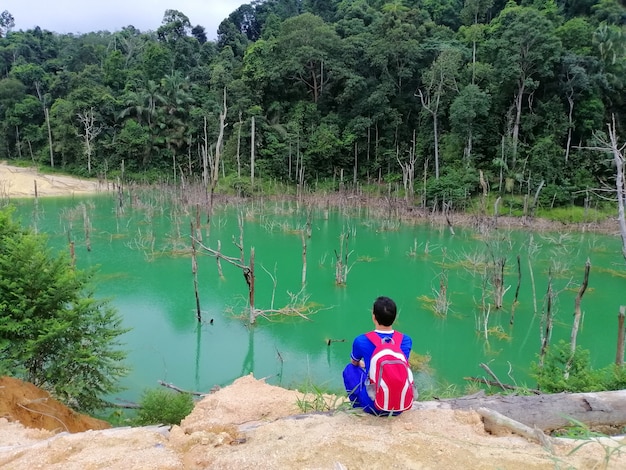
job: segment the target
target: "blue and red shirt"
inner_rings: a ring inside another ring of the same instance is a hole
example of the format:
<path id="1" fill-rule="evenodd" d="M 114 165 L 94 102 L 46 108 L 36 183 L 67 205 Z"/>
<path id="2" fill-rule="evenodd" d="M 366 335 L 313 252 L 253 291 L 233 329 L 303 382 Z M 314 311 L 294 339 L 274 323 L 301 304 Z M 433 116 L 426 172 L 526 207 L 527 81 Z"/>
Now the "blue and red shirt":
<path id="1" fill-rule="evenodd" d="M 365 370 L 368 374 L 370 366 L 371 358 L 375 348 L 374 344 L 367 338 L 365 334 L 361 334 L 354 339 L 352 347 L 351 358 L 356 361 L 364 360 L 365 366 Z M 403 334 L 401 349 L 408 361 L 412 345 L 412 340 L 408 335 Z M 391 338 L 394 332 L 393 330 L 389 331 L 384 331 L 374 330 L 384 341 L 387 338 Z"/>

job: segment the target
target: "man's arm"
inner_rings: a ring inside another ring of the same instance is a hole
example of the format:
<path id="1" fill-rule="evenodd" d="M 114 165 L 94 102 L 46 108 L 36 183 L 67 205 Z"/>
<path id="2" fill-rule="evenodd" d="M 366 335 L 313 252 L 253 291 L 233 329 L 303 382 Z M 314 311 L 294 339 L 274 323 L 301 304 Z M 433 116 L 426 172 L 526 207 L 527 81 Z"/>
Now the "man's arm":
<path id="1" fill-rule="evenodd" d="M 412 340 L 409 336 L 405 335 L 403 335 L 402 343 L 401 344 L 401 348 L 407 359 L 408 360 L 410 356 L 411 348 L 412 350 Z"/>
<path id="2" fill-rule="evenodd" d="M 351 363 L 356 366 L 364 368 L 365 366 L 363 359 L 363 354 L 362 354 L 358 339 L 358 336 L 353 342 L 351 354 Z"/>

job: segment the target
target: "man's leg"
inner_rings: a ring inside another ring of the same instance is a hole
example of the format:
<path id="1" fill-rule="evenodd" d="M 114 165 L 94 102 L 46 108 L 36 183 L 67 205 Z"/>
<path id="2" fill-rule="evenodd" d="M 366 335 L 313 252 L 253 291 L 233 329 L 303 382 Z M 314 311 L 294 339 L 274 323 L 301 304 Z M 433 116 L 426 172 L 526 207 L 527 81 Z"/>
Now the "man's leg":
<path id="1" fill-rule="evenodd" d="M 381 411 L 376 408 L 372 399 L 368 394 L 366 384 L 367 377 L 364 369 L 351 363 L 349 363 L 344 369 L 343 373 L 344 385 L 349 398 L 355 408 L 361 408 L 367 413 L 379 416 L 397 415 L 402 412 L 396 412 L 391 413 Z"/>
<path id="2" fill-rule="evenodd" d="M 366 377 L 365 372 L 362 368 L 350 363 L 344 368 L 343 375 L 345 389 L 348 396 L 354 407 L 360 407 L 364 406 L 360 402 L 359 398 L 362 392 L 365 388 L 364 382 Z"/>

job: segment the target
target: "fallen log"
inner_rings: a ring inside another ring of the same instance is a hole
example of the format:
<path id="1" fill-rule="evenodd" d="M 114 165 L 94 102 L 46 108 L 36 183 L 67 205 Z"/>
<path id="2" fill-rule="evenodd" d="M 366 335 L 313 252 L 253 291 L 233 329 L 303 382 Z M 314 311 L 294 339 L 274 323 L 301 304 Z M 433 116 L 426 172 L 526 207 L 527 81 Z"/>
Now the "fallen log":
<path id="1" fill-rule="evenodd" d="M 481 407 L 476 410 L 483 419 L 485 430 L 496 435 L 498 427 L 504 428 L 523 437 L 541 444 L 545 448 L 551 452 L 553 448 L 553 440 L 547 436 L 538 428 L 531 428 L 517 421 L 511 419 L 495 411 Z"/>
<path id="2" fill-rule="evenodd" d="M 591 428 L 598 426 L 626 426 L 626 390 L 587 393 L 564 393 L 523 396 L 515 395 L 496 395 L 488 396 L 481 392 L 470 396 L 453 399 L 443 399 L 427 402 L 415 402 L 414 409 L 445 409 L 476 410 L 483 408 L 493 410 L 511 419 L 519 422 L 531 428 L 537 428 L 545 432 L 572 426 L 574 422 L 580 422 Z"/>

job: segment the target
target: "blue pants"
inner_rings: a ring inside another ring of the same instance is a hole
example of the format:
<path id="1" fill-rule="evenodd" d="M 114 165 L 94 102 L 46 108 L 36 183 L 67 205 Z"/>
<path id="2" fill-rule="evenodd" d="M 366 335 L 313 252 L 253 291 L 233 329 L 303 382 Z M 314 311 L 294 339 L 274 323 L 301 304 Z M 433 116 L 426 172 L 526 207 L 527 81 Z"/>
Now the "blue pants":
<path id="1" fill-rule="evenodd" d="M 366 384 L 368 379 L 364 369 L 351 363 L 349 363 L 345 368 L 343 372 L 344 385 L 349 398 L 354 408 L 362 408 L 365 412 L 379 416 L 399 415 L 402 412 L 392 412 L 382 411 L 376 408 L 374 402 L 370 397 L 367 392 Z"/>

